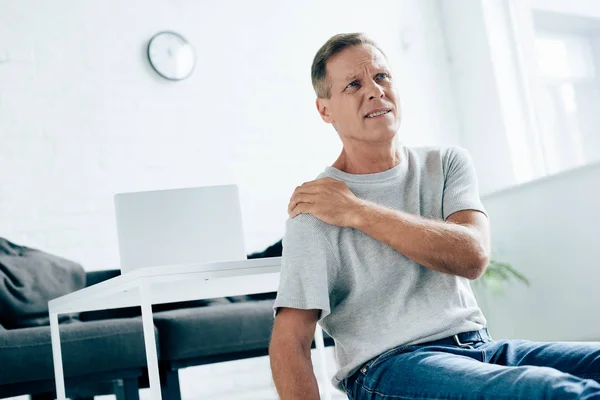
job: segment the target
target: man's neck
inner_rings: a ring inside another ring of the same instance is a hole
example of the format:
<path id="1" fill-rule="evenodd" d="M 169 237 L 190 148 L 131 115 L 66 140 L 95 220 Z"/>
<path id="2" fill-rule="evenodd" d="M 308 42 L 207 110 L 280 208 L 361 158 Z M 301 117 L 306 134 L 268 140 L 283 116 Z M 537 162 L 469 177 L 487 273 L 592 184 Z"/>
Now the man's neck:
<path id="1" fill-rule="evenodd" d="M 393 143 L 387 148 L 374 148 L 364 147 L 351 149 L 344 147 L 341 154 L 332 166 L 344 172 L 351 174 L 369 174 L 381 172 L 388 170 L 398 165 L 402 160 L 401 151 L 402 145 L 397 145 Z"/>

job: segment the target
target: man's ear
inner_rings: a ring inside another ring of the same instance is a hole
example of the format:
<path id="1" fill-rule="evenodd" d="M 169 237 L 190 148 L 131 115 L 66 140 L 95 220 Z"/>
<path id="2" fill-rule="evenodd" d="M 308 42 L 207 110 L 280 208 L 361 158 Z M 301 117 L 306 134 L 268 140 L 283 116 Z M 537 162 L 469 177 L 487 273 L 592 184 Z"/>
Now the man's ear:
<path id="1" fill-rule="evenodd" d="M 321 98 L 317 98 L 316 101 L 316 106 L 320 115 L 324 122 L 329 123 L 333 123 L 333 119 L 330 113 L 329 108 L 329 101 L 326 99 Z"/>

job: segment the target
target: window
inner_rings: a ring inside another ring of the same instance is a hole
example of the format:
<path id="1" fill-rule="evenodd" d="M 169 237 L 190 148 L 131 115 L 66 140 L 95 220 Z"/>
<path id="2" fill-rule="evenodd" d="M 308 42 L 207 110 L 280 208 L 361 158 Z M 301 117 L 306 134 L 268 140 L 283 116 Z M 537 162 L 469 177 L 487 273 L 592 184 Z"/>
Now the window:
<path id="1" fill-rule="evenodd" d="M 537 110 L 542 149 L 546 165 L 547 173 L 555 173 L 595 161 L 600 159 L 600 80 L 598 74 L 600 55 L 600 22 L 585 18 L 583 24 L 580 18 L 545 12 L 534 12 L 535 33 L 534 46 L 539 88 L 535 106 Z"/>

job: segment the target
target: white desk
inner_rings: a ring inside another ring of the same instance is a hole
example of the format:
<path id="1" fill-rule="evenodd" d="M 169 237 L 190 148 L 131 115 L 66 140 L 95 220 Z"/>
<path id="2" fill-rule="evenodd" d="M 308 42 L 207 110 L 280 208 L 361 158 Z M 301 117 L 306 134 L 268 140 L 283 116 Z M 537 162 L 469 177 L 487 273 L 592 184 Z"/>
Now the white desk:
<path id="1" fill-rule="evenodd" d="M 275 292 L 278 288 L 281 257 L 235 261 L 191 264 L 143 268 L 108 280 L 50 301 L 49 306 L 52 347 L 57 397 L 58 400 L 65 400 L 66 396 L 58 319 L 58 314 L 137 306 L 141 305 L 144 337 L 151 394 L 153 399 L 161 400 L 161 395 L 155 334 L 151 305 L 157 304 L 268 292 Z M 322 333 L 317 326 L 316 343 L 323 356 L 324 347 Z M 330 391 L 326 387 L 327 398 Z"/>

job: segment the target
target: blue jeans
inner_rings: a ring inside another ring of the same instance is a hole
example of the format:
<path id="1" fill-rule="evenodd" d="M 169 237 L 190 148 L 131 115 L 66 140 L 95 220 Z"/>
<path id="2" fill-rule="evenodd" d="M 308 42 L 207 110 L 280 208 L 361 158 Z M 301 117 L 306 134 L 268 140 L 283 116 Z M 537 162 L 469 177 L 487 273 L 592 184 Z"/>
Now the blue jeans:
<path id="1" fill-rule="evenodd" d="M 422 344 L 396 347 L 367 362 L 353 375 L 344 381 L 348 398 L 354 400 L 381 399 L 547 399 L 600 399 L 600 343 L 570 343 L 566 342 L 542 343 L 520 340 L 494 340 L 483 334 L 481 339 L 469 345 L 459 345 L 447 340 Z"/>

